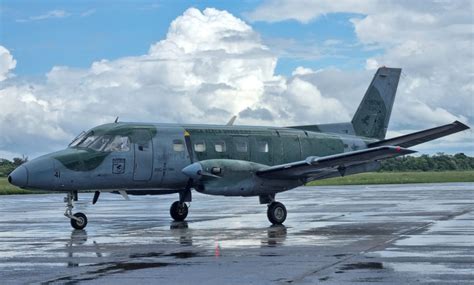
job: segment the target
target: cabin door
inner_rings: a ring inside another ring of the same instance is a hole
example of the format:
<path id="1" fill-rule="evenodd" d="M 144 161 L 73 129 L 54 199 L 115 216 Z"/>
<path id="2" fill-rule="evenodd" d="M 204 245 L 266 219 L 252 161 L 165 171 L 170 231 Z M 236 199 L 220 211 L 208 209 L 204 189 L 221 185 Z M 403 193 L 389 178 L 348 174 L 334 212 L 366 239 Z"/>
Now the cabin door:
<path id="1" fill-rule="evenodd" d="M 284 135 L 286 136 L 281 136 L 282 149 L 283 153 L 283 163 L 288 163 L 292 162 L 299 161 L 302 159 L 301 154 L 301 149 L 300 142 L 298 136 Z"/>
<path id="2" fill-rule="evenodd" d="M 133 137 L 134 153 L 134 181 L 147 181 L 151 179 L 153 170 L 153 145 L 151 135 L 149 131 L 144 129 L 142 130 L 139 129 L 134 131 Z"/>
<path id="3" fill-rule="evenodd" d="M 159 181 L 159 184 L 165 187 L 168 185 L 172 185 L 183 179 L 184 174 L 180 171 L 190 163 L 190 158 L 187 152 L 185 138 L 183 135 L 186 130 L 179 128 L 159 128 L 160 134 L 157 140 L 157 144 L 155 148 L 156 162 L 157 163 L 154 175 L 158 175 L 158 177 L 154 177 L 154 180 Z"/>

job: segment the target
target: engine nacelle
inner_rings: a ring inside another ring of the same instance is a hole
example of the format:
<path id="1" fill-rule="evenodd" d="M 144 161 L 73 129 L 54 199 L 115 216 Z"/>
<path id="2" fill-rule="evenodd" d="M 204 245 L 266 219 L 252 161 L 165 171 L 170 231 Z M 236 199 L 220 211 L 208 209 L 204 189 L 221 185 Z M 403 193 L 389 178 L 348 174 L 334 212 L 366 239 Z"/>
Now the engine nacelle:
<path id="1" fill-rule="evenodd" d="M 277 193 L 296 187 L 303 184 L 301 180 L 273 180 L 261 178 L 256 175 L 257 171 L 262 170 L 270 166 L 247 161 L 223 159 L 212 159 L 194 163 L 184 168 L 182 172 L 199 184 L 195 189 L 205 194 L 229 196 L 252 196 Z"/>

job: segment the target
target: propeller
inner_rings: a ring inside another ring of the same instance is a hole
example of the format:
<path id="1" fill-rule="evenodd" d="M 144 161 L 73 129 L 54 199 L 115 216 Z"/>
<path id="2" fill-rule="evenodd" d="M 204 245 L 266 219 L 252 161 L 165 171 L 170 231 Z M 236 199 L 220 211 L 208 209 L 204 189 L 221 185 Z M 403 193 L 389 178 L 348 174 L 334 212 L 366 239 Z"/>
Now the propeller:
<path id="1" fill-rule="evenodd" d="M 204 176 L 215 178 L 221 178 L 221 177 L 209 172 L 204 170 L 202 167 L 201 163 L 197 162 L 189 165 L 182 169 L 182 172 L 186 175 L 192 179 L 198 180 Z M 220 168 L 215 168 L 219 171 L 214 173 L 216 173 L 220 172 Z M 213 169 L 212 172 L 214 172 Z"/>
<path id="2" fill-rule="evenodd" d="M 192 149 L 192 145 L 190 137 L 190 134 L 186 129 L 184 133 L 185 142 L 188 154 L 190 159 L 191 165 L 194 165 L 194 154 Z M 191 188 L 193 185 L 194 181 L 192 177 L 190 177 L 187 182 L 187 183 L 183 192 L 183 194 L 186 194 L 188 192 L 190 193 Z M 188 166 L 183 169 L 183 172 L 185 168 L 190 167 Z M 182 196 L 186 196 L 184 195 L 180 195 L 180 197 Z"/>

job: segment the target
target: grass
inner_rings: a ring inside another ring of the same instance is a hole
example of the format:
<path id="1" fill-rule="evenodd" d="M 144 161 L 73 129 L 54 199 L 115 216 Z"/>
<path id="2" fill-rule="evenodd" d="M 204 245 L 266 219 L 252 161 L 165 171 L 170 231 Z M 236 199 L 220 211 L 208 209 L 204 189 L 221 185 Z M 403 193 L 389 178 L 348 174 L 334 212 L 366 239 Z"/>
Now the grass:
<path id="1" fill-rule="evenodd" d="M 455 182 L 474 182 L 474 171 L 445 171 L 441 172 L 386 172 L 364 173 L 350 176 L 314 181 L 307 184 L 309 186 L 338 185 L 354 185 L 377 184 L 394 184 L 417 183 L 432 183 Z M 47 192 L 32 191 L 21 189 L 10 184 L 5 177 L 0 177 L 0 195 L 19 194 L 24 194 L 47 193 Z"/>
<path id="2" fill-rule="evenodd" d="M 4 195 L 21 194 L 31 194 L 44 193 L 46 192 L 33 191 L 29 190 L 25 190 L 12 185 L 8 182 L 6 177 L 0 177 L 0 195 Z"/>
<path id="3" fill-rule="evenodd" d="M 474 182 L 474 171 L 446 171 L 436 172 L 381 172 L 365 173 L 349 176 L 313 181 L 307 184 L 309 186 L 338 185 L 354 185 L 377 184 L 396 184 L 419 183 L 434 183 L 457 182 Z"/>

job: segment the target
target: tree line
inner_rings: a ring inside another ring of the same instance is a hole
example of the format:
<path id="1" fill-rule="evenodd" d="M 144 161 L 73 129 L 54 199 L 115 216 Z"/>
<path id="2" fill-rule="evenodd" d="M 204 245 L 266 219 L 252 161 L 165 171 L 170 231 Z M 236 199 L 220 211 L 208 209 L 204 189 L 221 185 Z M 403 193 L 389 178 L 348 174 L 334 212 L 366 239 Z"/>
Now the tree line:
<path id="1" fill-rule="evenodd" d="M 0 158 L 0 177 L 5 177 L 9 175 L 15 168 L 28 161 L 28 157 L 21 157 L 23 158 L 14 157 L 12 161 L 5 159 Z"/>
<path id="2" fill-rule="evenodd" d="M 439 153 L 434 155 L 406 156 L 388 159 L 382 161 L 381 172 L 394 171 L 400 172 L 407 171 L 440 171 L 463 170 L 474 170 L 474 157 L 467 156 L 463 153 L 458 153 L 454 155 L 450 155 L 442 153 Z M 12 161 L 0 158 L 0 177 L 8 176 L 14 169 L 28 160 L 27 156 L 20 158 L 16 157 Z"/>
<path id="3" fill-rule="evenodd" d="M 384 172 L 389 171 L 438 171 L 469 170 L 474 170 L 474 157 L 467 156 L 463 153 L 458 153 L 454 155 L 450 155 L 442 153 L 439 153 L 434 155 L 408 156 L 393 158 L 382 161 L 382 166 L 380 171 Z"/>

